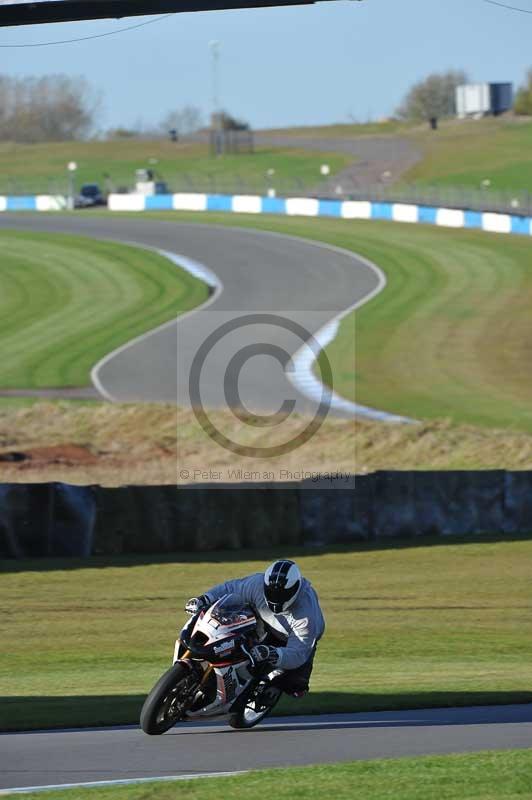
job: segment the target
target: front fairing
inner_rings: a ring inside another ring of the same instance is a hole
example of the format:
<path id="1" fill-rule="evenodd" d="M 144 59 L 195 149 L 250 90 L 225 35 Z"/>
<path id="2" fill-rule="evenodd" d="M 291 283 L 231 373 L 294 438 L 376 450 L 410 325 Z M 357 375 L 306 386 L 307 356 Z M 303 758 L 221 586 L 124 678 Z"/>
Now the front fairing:
<path id="1" fill-rule="evenodd" d="M 208 609 L 202 610 L 192 617 L 184 627 L 181 634 L 181 643 L 185 649 L 189 651 L 189 658 L 206 662 L 214 666 L 247 661 L 249 649 L 257 643 L 259 636 L 257 619 L 254 609 L 243 602 L 237 595 L 229 594 L 219 599 Z"/>
<path id="2" fill-rule="evenodd" d="M 249 684 L 254 674 L 246 651 L 257 642 L 258 635 L 256 618 L 253 610 L 245 605 L 240 609 L 231 595 L 215 603 L 210 609 L 200 611 L 186 622 L 175 645 L 173 662 L 184 659 L 202 674 L 194 704 L 187 715 L 190 719 L 228 714 L 234 702 Z"/>

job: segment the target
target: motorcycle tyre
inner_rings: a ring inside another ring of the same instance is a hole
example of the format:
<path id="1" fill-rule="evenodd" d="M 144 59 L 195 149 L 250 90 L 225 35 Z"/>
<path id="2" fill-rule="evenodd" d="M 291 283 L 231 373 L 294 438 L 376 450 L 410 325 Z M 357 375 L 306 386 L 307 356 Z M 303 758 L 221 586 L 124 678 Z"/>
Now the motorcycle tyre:
<path id="1" fill-rule="evenodd" d="M 161 711 L 162 704 L 168 695 L 176 686 L 179 682 L 190 675 L 189 669 L 183 663 L 177 663 L 164 673 L 148 695 L 143 705 L 140 716 L 140 725 L 143 732 L 149 735 L 160 735 L 171 729 L 179 720 L 174 719 L 168 720 L 158 721 L 158 717 Z"/>
<path id="2" fill-rule="evenodd" d="M 279 693 L 273 704 L 254 720 L 250 722 L 245 717 L 245 709 L 241 711 L 236 712 L 229 715 L 229 724 L 232 728 L 242 730 L 248 730 L 253 728 L 265 719 L 271 712 L 280 700 L 283 692 L 279 689 Z"/>

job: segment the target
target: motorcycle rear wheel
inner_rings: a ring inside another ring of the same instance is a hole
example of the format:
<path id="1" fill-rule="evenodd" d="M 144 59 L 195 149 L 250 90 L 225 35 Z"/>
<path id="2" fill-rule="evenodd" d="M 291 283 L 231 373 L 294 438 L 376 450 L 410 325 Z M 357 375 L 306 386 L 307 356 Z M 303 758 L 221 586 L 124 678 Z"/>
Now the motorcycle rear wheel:
<path id="1" fill-rule="evenodd" d="M 182 716 L 183 710 L 179 706 L 180 694 L 186 690 L 185 700 L 192 690 L 194 686 L 187 686 L 193 676 L 189 668 L 183 664 L 177 663 L 164 673 L 148 695 L 141 710 L 140 721 L 141 728 L 147 735 L 160 735 L 171 729 Z"/>
<path id="2" fill-rule="evenodd" d="M 260 723 L 273 709 L 279 700 L 282 694 L 282 690 L 272 685 L 267 685 L 263 690 L 260 700 L 256 696 L 256 691 L 248 698 L 243 708 L 229 715 L 229 723 L 232 728 L 237 729 L 251 729 Z"/>

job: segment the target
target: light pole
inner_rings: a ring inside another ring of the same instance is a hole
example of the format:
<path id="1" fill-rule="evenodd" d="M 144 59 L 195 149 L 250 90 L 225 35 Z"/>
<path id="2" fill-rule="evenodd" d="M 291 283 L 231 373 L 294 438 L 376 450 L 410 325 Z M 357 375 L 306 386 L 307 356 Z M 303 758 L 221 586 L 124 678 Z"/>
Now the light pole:
<path id="1" fill-rule="evenodd" d="M 221 155 L 221 136 L 220 134 L 222 125 L 220 103 L 220 87 L 219 74 L 220 52 L 220 40 L 210 40 L 209 46 L 211 57 L 211 88 L 212 94 L 211 98 L 212 114 L 212 119 L 211 124 L 214 143 L 214 151 L 216 155 Z"/>
<path id="2" fill-rule="evenodd" d="M 68 197 L 67 206 L 69 210 L 73 210 L 75 206 L 75 197 L 74 199 L 75 190 L 74 183 L 75 173 L 77 169 L 77 163 L 73 161 L 70 161 L 67 166 L 69 179 L 68 186 Z"/>

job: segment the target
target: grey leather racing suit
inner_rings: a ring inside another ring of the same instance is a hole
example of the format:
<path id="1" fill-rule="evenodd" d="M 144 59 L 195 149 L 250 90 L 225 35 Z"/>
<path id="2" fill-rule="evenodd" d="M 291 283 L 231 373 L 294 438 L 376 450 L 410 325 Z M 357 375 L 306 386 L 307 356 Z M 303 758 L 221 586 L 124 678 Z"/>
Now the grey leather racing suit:
<path id="1" fill-rule="evenodd" d="M 214 602 L 223 596 L 232 593 L 239 595 L 245 602 L 253 605 L 267 628 L 282 645 L 279 649 L 279 660 L 276 666 L 284 670 L 296 670 L 312 658 L 317 642 L 324 635 L 325 623 L 316 592 L 309 581 L 303 578 L 300 591 L 294 603 L 287 611 L 280 614 L 273 614 L 267 605 L 264 595 L 264 573 L 260 572 L 241 579 L 231 580 L 216 586 L 206 592 L 205 596 L 210 602 Z"/>

